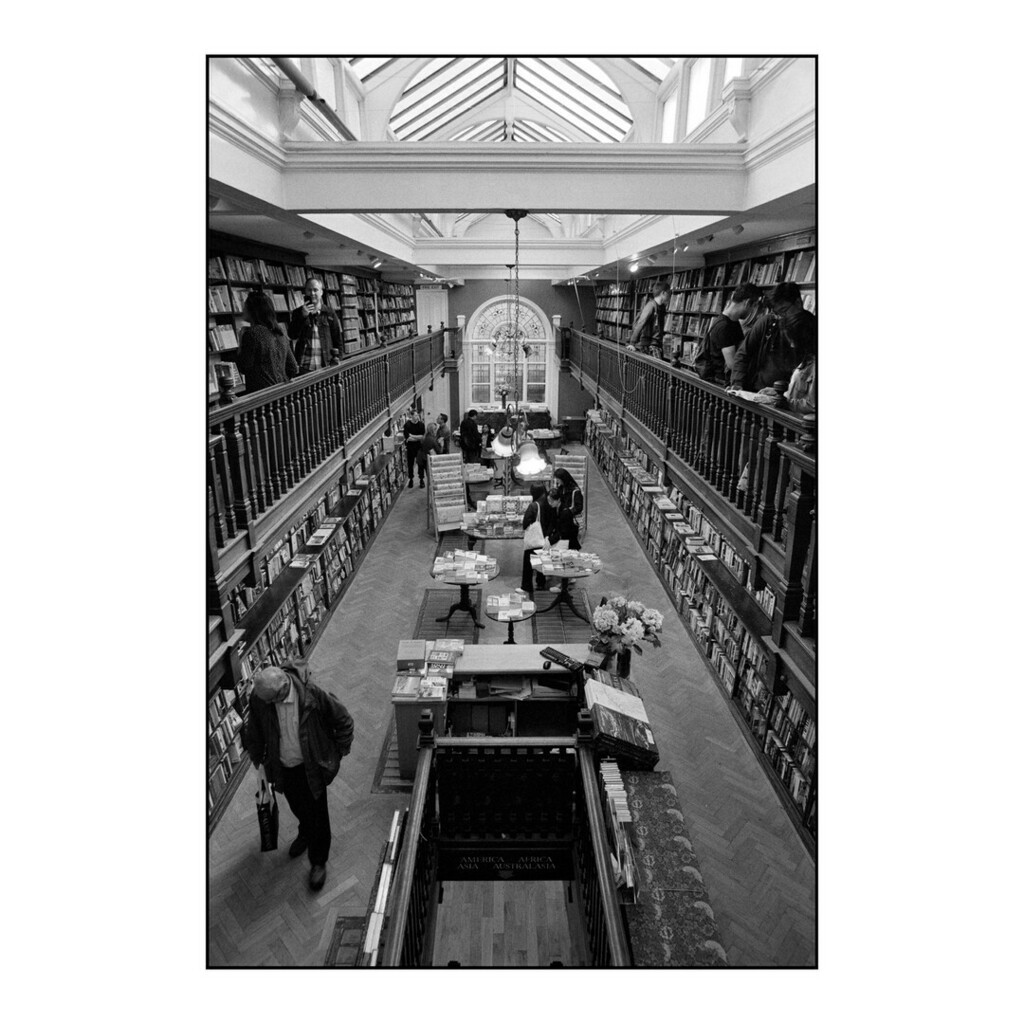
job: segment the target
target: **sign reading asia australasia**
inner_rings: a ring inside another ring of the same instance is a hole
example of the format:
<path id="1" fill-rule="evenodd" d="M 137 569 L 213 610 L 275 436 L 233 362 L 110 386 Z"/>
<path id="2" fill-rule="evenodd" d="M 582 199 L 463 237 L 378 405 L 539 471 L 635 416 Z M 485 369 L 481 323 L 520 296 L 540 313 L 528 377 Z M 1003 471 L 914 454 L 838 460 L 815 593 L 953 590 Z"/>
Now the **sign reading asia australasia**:
<path id="1" fill-rule="evenodd" d="M 535 848 L 510 848 L 506 845 L 489 848 L 480 847 L 439 850 L 438 876 L 443 880 L 552 880 L 572 878 L 571 846 Z"/>

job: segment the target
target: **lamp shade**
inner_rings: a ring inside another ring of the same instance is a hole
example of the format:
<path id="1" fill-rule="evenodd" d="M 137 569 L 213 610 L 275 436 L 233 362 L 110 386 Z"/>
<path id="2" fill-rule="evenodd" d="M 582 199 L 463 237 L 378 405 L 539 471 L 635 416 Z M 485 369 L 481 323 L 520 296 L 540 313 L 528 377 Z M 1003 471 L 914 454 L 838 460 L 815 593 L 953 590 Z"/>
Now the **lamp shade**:
<path id="1" fill-rule="evenodd" d="M 507 457 L 512 455 L 515 449 L 514 442 L 515 436 L 513 431 L 510 426 L 506 425 L 495 437 L 492 442 L 492 448 L 496 456 Z"/>
<path id="2" fill-rule="evenodd" d="M 526 441 L 519 450 L 520 458 L 518 469 L 521 474 L 532 475 L 540 472 L 546 467 L 546 462 L 540 455 L 535 443 L 531 441 Z"/>

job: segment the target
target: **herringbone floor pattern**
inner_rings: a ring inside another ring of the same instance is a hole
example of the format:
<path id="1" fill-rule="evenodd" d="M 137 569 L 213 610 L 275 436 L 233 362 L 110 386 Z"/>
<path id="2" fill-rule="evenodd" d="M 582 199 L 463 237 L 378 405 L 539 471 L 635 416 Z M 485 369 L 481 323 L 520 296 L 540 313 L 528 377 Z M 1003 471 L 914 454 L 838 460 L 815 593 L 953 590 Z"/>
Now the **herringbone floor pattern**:
<path id="1" fill-rule="evenodd" d="M 338 610 L 327 625 L 309 663 L 319 681 L 345 704 L 356 721 L 356 740 L 328 794 L 334 838 L 324 890 L 312 894 L 305 885 L 308 862 L 286 857 L 296 824 L 285 804 L 281 811 L 281 850 L 259 854 L 251 776 L 245 780 L 209 842 L 209 961 L 211 965 L 323 965 L 339 917 L 363 915 L 394 809 L 407 806 L 408 795 L 370 792 L 391 713 L 390 696 L 397 639 L 412 635 L 425 588 L 436 585 L 428 573 L 437 543 L 426 527 L 425 492 L 415 488 L 402 493 Z M 598 471 L 592 465 L 587 548 L 604 560 L 603 573 L 586 586 L 592 606 L 605 594 L 626 593 L 667 612 L 663 648 L 634 659 L 633 674 L 642 692 L 662 756 L 658 768 L 671 771 L 732 966 L 815 964 L 815 869 L 700 657 L 668 603 L 665 593 Z M 481 588 L 484 595 L 518 587 L 521 570 L 521 541 L 488 541 L 487 553 L 498 559 L 502 574 Z M 507 632 L 488 621 L 478 643 L 502 643 Z"/>

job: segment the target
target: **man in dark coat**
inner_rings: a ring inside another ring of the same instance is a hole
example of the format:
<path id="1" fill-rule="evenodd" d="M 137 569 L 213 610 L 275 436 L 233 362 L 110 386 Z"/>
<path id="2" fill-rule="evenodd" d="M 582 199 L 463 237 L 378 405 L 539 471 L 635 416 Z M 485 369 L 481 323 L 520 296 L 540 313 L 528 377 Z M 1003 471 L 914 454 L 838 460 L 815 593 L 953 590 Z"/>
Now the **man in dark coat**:
<path id="1" fill-rule="evenodd" d="M 634 348 L 638 351 L 660 357 L 668 302 L 671 292 L 669 283 L 664 280 L 657 280 L 653 286 L 651 293 L 633 327 L 628 348 Z"/>
<path id="2" fill-rule="evenodd" d="M 460 425 L 460 443 L 463 450 L 465 463 L 478 463 L 481 457 L 482 449 L 482 444 L 480 432 L 476 422 L 477 411 L 470 408 Z"/>
<path id="3" fill-rule="evenodd" d="M 263 766 L 269 782 L 282 792 L 299 822 L 298 836 L 289 849 L 289 856 L 294 858 L 308 850 L 310 864 L 309 883 L 313 891 L 323 888 L 331 837 L 326 788 L 338 773 L 341 759 L 350 752 L 353 734 L 353 720 L 342 704 L 311 681 L 308 669 L 303 663 L 286 662 L 282 667 L 268 667 L 256 673 L 243 732 L 243 743 L 255 766 Z"/>
<path id="4" fill-rule="evenodd" d="M 734 354 L 730 387 L 752 392 L 771 386 L 777 381 L 789 382 L 793 371 L 804 359 L 817 351 L 816 317 L 803 307 L 800 287 L 792 282 L 785 282 L 776 286 L 767 297 L 772 310 L 757 321 L 746 335 Z"/>

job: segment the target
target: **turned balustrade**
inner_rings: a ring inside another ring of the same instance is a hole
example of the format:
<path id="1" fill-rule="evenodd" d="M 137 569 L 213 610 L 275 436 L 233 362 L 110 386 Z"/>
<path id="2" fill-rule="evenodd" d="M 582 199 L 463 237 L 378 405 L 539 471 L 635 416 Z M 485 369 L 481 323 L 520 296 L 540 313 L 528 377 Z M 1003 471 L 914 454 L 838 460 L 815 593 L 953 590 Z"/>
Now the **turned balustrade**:
<path id="1" fill-rule="evenodd" d="M 442 329 L 426 336 L 410 339 L 345 360 L 341 365 L 325 368 L 210 410 L 207 481 L 212 535 L 220 548 L 274 506 L 324 462 L 343 450 L 346 442 L 387 412 L 388 408 L 418 382 L 443 369 L 445 334 L 459 335 Z"/>
<path id="2" fill-rule="evenodd" d="M 632 419 L 664 446 L 660 452 L 648 436 L 646 446 L 672 472 L 680 462 L 704 492 L 716 495 L 731 512 L 729 521 L 781 552 L 774 556 L 785 575 L 782 583 L 783 611 L 775 619 L 796 620 L 803 635 L 813 635 L 816 619 L 816 538 L 815 534 L 816 476 L 813 420 L 776 408 L 743 400 L 683 369 L 572 328 L 563 339 L 563 356 L 598 401 L 623 414 L 628 434 Z M 751 544 L 756 553 L 761 544 Z"/>

